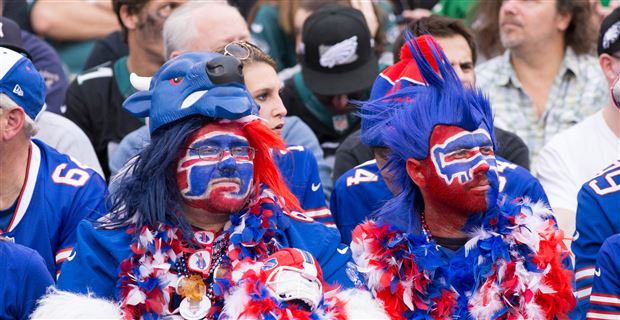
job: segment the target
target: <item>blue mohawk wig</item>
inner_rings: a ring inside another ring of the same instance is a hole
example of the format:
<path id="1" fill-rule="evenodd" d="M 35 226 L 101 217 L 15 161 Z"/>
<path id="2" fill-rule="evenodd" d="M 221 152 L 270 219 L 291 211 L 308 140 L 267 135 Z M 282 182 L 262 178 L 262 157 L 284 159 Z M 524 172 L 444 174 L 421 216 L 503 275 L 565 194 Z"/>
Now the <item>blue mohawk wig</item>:
<path id="1" fill-rule="evenodd" d="M 429 45 L 427 50 L 422 50 L 419 45 L 408 36 L 407 45 L 426 85 L 407 86 L 385 96 L 366 103 L 363 107 L 362 116 L 376 124 L 369 130 L 369 134 L 380 135 L 384 143 L 391 151 L 386 168 L 391 173 L 395 187 L 402 192 L 387 203 L 377 214 L 379 218 L 383 219 L 406 231 L 419 230 L 419 214 L 423 208 L 423 202 L 419 189 L 406 173 L 406 161 L 411 158 L 422 160 L 429 156 L 430 140 L 433 129 L 438 125 L 457 126 L 469 131 L 482 128 L 488 131 L 495 147 L 492 112 L 488 100 L 480 90 L 463 87 L 457 75 L 442 50 L 438 46 Z M 420 53 L 427 51 L 427 56 Z"/>

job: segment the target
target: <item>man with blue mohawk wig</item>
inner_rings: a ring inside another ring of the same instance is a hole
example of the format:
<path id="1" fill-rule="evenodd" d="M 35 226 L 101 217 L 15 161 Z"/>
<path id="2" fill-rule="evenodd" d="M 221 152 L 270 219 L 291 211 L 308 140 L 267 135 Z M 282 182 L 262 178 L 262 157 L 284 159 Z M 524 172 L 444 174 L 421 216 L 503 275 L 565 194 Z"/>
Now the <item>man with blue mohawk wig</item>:
<path id="1" fill-rule="evenodd" d="M 284 182 L 271 158 L 272 150 L 283 150 L 284 142 L 257 117 L 257 105 L 243 84 L 242 63 L 236 58 L 213 53 L 186 53 L 165 63 L 151 80 L 149 90 L 138 92 L 125 101 L 124 108 L 135 116 L 150 117 L 151 143 L 133 160 L 112 196 L 113 204 L 109 214 L 95 222 L 83 221 L 78 228 L 77 244 L 63 269 L 58 284 L 59 289 L 118 301 L 126 319 L 155 319 L 171 317 L 186 319 L 236 319 L 240 317 L 255 319 L 345 319 L 361 312 L 369 312 L 373 318 L 384 315 L 382 309 L 374 308 L 370 294 L 364 290 L 355 270 L 348 247 L 340 244 L 338 232 L 298 212 L 299 204 Z M 41 305 L 51 306 L 57 293 L 52 293 Z M 351 290 L 332 292 L 332 285 Z"/>
<path id="2" fill-rule="evenodd" d="M 575 305 L 572 289 L 572 272 L 564 268 L 563 261 L 569 253 L 562 241 L 564 236 L 557 228 L 551 212 L 542 202 L 534 204 L 526 200 L 514 200 L 499 192 L 492 113 L 488 101 L 481 91 L 463 87 L 440 47 L 430 43 L 422 49 L 416 41 L 411 41 L 411 53 L 426 86 L 417 85 L 402 87 L 365 104 L 362 116 L 379 125 L 373 126 L 391 151 L 386 166 L 398 194 L 381 208 L 375 220 L 368 220 L 353 231 L 352 249 L 354 258 L 376 297 L 381 300 L 388 315 L 394 319 L 541 319 L 565 318 Z M 426 60 L 423 50 L 430 50 L 433 59 Z"/>

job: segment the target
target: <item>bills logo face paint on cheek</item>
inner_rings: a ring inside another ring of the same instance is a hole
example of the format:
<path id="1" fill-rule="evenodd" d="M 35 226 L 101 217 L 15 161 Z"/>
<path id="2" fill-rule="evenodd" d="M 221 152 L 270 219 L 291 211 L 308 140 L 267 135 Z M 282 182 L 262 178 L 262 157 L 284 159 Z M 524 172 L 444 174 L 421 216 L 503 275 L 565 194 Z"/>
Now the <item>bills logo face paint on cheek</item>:
<path id="1" fill-rule="evenodd" d="M 177 167 L 177 183 L 186 204 L 192 207 L 199 208 L 215 214 L 236 212 L 244 206 L 250 193 L 253 180 L 253 149 L 249 147 L 248 142 L 240 128 L 213 124 L 209 124 L 198 131 L 190 140 L 188 147 L 184 150 Z"/>
<path id="2" fill-rule="evenodd" d="M 498 191 L 498 179 L 492 139 L 487 130 L 481 128 L 474 131 L 468 131 L 455 126 L 438 126 L 434 129 L 431 139 L 430 164 L 433 168 L 429 182 L 436 196 L 468 212 L 477 212 L 487 209 L 489 204 L 496 203 Z"/>

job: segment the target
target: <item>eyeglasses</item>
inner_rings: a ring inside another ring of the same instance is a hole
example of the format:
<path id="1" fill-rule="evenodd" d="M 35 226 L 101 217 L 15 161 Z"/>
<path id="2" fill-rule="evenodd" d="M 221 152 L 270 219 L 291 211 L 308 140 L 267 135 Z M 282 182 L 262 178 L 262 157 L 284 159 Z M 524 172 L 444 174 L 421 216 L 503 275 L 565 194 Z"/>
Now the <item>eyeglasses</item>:
<path id="1" fill-rule="evenodd" d="M 256 153 L 256 149 L 252 147 L 247 146 L 243 146 L 235 147 L 228 149 L 215 146 L 204 146 L 206 147 L 194 148 L 189 149 L 197 154 L 200 159 L 207 161 L 219 161 L 223 159 L 226 153 L 230 154 L 232 158 L 238 161 L 252 161 L 255 157 Z"/>
<path id="2" fill-rule="evenodd" d="M 224 55 L 232 56 L 242 61 L 250 58 L 251 53 L 252 49 L 256 50 L 258 47 L 246 41 L 238 41 L 232 42 L 227 44 L 224 48 Z"/>

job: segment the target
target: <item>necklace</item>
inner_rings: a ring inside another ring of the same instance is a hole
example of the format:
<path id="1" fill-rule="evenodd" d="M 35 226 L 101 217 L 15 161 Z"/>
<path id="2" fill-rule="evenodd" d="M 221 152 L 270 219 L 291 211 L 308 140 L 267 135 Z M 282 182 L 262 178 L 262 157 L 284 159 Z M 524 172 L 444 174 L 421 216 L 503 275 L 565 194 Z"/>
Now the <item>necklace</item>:
<path id="1" fill-rule="evenodd" d="M 428 226 L 425 219 L 425 214 L 423 211 L 420 215 L 420 218 L 422 226 L 423 231 L 425 235 L 427 243 L 432 241 L 433 237 L 429 227 Z"/>
<path id="2" fill-rule="evenodd" d="M 226 251 L 229 241 L 229 234 L 226 233 L 219 237 L 213 243 L 213 237 L 205 236 L 205 231 L 200 231 L 195 234 L 197 242 L 203 245 L 203 249 L 197 250 L 186 258 L 187 252 L 182 252 L 175 263 L 178 273 L 181 275 L 178 279 L 176 286 L 176 291 L 183 299 L 179 306 L 179 311 L 182 317 L 189 320 L 202 319 L 209 314 L 211 307 L 216 301 L 216 297 L 213 290 L 216 274 L 226 257 Z M 191 270 L 195 274 L 190 274 Z M 205 285 L 205 280 L 209 285 Z"/>

